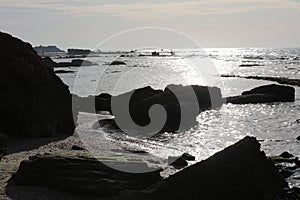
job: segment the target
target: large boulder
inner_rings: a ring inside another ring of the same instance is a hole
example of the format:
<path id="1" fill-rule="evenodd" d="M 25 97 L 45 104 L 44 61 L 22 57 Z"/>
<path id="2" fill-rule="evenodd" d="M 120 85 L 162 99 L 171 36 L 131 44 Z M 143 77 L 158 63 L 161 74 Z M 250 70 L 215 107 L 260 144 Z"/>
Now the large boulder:
<path id="1" fill-rule="evenodd" d="M 152 131 L 156 132 L 165 131 L 171 132 L 175 131 L 188 129 L 196 124 L 196 117 L 201 111 L 209 109 L 218 108 L 222 105 L 223 101 L 220 89 L 216 87 L 212 87 L 193 85 L 189 86 L 175 85 L 169 85 L 163 90 L 156 90 L 150 87 L 150 86 L 138 89 L 112 97 L 107 94 L 84 98 L 76 98 L 78 109 L 87 111 L 91 110 L 102 111 L 108 111 L 115 116 L 115 119 L 120 128 L 131 130 L 138 130 L 137 132 L 144 134 L 145 127 L 152 123 L 156 127 L 151 127 L 145 132 Z M 86 105 L 93 105 L 95 102 L 95 107 L 91 109 L 91 106 Z M 156 128 L 160 129 L 154 131 Z"/>
<path id="2" fill-rule="evenodd" d="M 266 85 L 258 87 L 248 91 L 243 92 L 242 95 L 231 97 L 226 98 L 226 102 L 236 104 L 260 103 L 264 103 L 283 102 L 291 102 L 295 101 L 295 90 L 293 87 L 274 84 L 270 84 L 272 85 Z"/>
<path id="3" fill-rule="evenodd" d="M 42 60 L 33 49 L 31 45 L 11 36 L 11 35 L 0 32 L 0 85 L 0 96 L 1 100 L 0 105 L 0 119 L 1 123 L 0 130 L 9 136 L 13 135 L 27 137 L 50 136 L 54 136 L 66 134 L 68 135 L 73 134 L 75 128 L 72 111 L 72 98 L 67 86 L 54 74 L 53 69 L 47 67 Z"/>
<path id="4" fill-rule="evenodd" d="M 144 195 L 151 197 L 148 199 L 183 199 L 196 200 L 200 199 L 207 200 L 225 199 L 238 200 L 279 200 L 284 199 L 286 193 L 284 189 L 289 187 L 287 183 L 279 173 L 271 160 L 267 159 L 264 153 L 260 151 L 260 145 L 256 139 L 251 137 L 246 137 L 246 138 L 205 160 L 201 162 L 189 167 L 182 171 L 170 177 L 150 190 Z"/>

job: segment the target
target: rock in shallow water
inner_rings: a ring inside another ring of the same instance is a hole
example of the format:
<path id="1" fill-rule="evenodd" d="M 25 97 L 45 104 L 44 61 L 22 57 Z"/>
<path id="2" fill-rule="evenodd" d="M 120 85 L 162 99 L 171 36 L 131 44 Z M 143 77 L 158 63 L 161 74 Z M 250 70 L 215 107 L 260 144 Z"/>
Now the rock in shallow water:
<path id="1" fill-rule="evenodd" d="M 99 96 L 83 98 L 78 97 L 77 100 L 78 109 L 88 111 L 93 109 L 97 111 L 108 111 L 115 116 L 115 121 L 119 128 L 129 130 L 134 130 L 144 135 L 150 132 L 156 133 L 165 131 L 170 132 L 188 129 L 196 124 L 196 118 L 200 112 L 209 109 L 213 109 L 221 107 L 223 101 L 220 88 L 214 87 L 193 85 L 187 86 L 177 85 L 169 85 L 163 90 L 156 90 L 148 86 L 148 87 L 141 88 L 116 96 L 110 97 L 112 96 L 106 94 L 106 99 Z M 94 101 L 95 106 L 90 109 L 85 105 L 92 105 L 93 101 Z"/>
<path id="2" fill-rule="evenodd" d="M 0 107 L 0 117 L 1 125 L 0 129 L 9 136 L 12 135 L 27 137 L 52 136 L 67 134 L 69 135 L 73 133 L 75 127 L 72 112 L 72 98 L 67 86 L 55 75 L 52 69 L 45 65 L 41 58 L 36 53 L 30 45 L 8 34 L 0 32 L 0 58 L 1 62 L 0 69 L 0 96 L 1 100 Z"/>
<path id="3" fill-rule="evenodd" d="M 274 84 L 270 84 L 272 85 L 266 85 L 255 88 L 249 91 L 246 91 L 241 94 L 243 95 L 225 98 L 227 103 L 238 104 L 261 103 L 265 103 L 282 102 L 291 102 L 295 101 L 295 90 L 293 87 Z"/>

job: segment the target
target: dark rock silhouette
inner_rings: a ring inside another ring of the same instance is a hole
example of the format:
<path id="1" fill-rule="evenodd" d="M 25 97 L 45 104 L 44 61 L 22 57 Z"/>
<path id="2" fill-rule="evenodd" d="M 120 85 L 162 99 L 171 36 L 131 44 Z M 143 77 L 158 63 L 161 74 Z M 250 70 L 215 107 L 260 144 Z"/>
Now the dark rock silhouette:
<path id="1" fill-rule="evenodd" d="M 199 113 L 204 110 L 218 108 L 223 104 L 220 88 L 214 87 L 200 86 L 194 85 L 190 86 L 174 85 L 169 85 L 163 90 L 156 90 L 149 87 L 140 88 L 117 96 L 112 97 L 108 94 L 103 94 L 93 97 L 92 96 L 84 98 L 77 97 L 74 101 L 79 110 L 87 112 L 104 111 L 108 111 L 113 115 L 114 115 L 118 125 L 123 129 L 136 130 L 140 127 L 142 128 L 150 124 L 151 120 L 149 113 L 150 109 L 155 105 L 161 106 L 164 110 L 166 114 L 166 119 L 159 120 L 161 121 L 165 120 L 165 122 L 159 131 L 164 131 L 173 132 L 173 131 L 189 129 L 196 124 L 196 118 Z M 153 118 L 157 118 L 161 117 L 161 111 L 154 111 L 154 115 Z M 131 119 L 138 127 L 133 127 L 128 120 Z M 125 115 L 128 111 L 131 115 L 125 116 Z M 95 107 L 88 106 L 94 104 Z"/>
<path id="2" fill-rule="evenodd" d="M 57 74 L 63 74 L 74 73 L 74 71 L 62 70 L 55 70 L 54 73 Z"/>
<path id="3" fill-rule="evenodd" d="M 279 156 L 283 158 L 291 158 L 295 156 L 290 153 L 285 151 L 286 152 L 281 153 Z"/>
<path id="4" fill-rule="evenodd" d="M 208 159 L 186 168 L 164 180 L 160 178 L 159 171 L 155 171 L 142 174 L 133 174 L 117 171 L 106 166 L 94 159 L 83 157 L 75 157 L 48 155 L 39 155 L 32 157 L 28 160 L 22 162 L 18 171 L 9 181 L 8 189 L 10 184 L 14 184 L 26 186 L 43 186 L 73 193 L 74 194 L 86 194 L 100 198 L 106 196 L 116 196 L 115 199 L 144 199 L 148 200 L 165 199 L 185 199 L 194 200 L 203 199 L 207 200 L 226 199 L 239 200 L 243 199 L 248 200 L 280 200 L 285 199 L 289 200 L 296 199 L 297 191 L 289 188 L 287 183 L 277 170 L 272 160 L 267 158 L 264 153 L 260 151 L 260 145 L 256 139 L 251 137 L 246 137 L 235 144 L 217 153 Z"/>
<path id="5" fill-rule="evenodd" d="M 14 184 L 26 186 L 42 186 L 77 194 L 96 195 L 99 197 L 118 195 L 121 191 L 128 190 L 139 190 L 147 187 L 161 180 L 160 170 L 149 168 L 146 163 L 134 161 L 130 164 L 128 162 L 124 162 L 107 158 L 105 162 L 115 166 L 119 165 L 131 167 L 135 165 L 147 169 L 148 173 L 129 173 L 116 170 L 109 167 L 96 159 L 87 157 L 62 156 L 48 155 L 37 155 L 22 162 L 18 171 L 12 178 L 10 182 Z"/>
<path id="6" fill-rule="evenodd" d="M 181 156 L 184 160 L 191 161 L 195 161 L 195 156 L 191 155 L 187 153 L 185 153 Z"/>
<path id="7" fill-rule="evenodd" d="M 286 193 L 284 189 L 289 186 L 278 172 L 272 161 L 267 159 L 263 152 L 260 151 L 260 145 L 255 138 L 247 137 L 246 138 L 205 160 L 187 168 L 180 172 L 170 177 L 150 190 L 150 192 L 145 192 L 144 195 L 150 197 L 147 199 L 185 199 L 194 200 L 203 199 L 208 200 L 225 199 L 238 200 L 242 199 L 249 200 L 275 200 L 284 199 Z"/>
<path id="8" fill-rule="evenodd" d="M 246 91 L 241 94 L 243 95 L 225 98 L 227 103 L 240 104 L 259 103 L 263 103 L 284 102 L 291 102 L 295 101 L 295 89 L 292 87 L 273 84 L 271 85 L 266 85 L 255 88 L 249 91 Z"/>
<path id="9" fill-rule="evenodd" d="M 300 136 L 299 136 L 295 139 L 300 140 Z"/>
<path id="10" fill-rule="evenodd" d="M 50 57 L 44 57 L 43 59 L 47 66 L 52 67 L 50 68 L 54 68 L 61 67 L 59 68 L 68 67 L 77 67 L 86 66 L 90 66 L 94 65 L 94 63 L 86 60 L 78 59 L 74 59 L 70 62 L 62 62 L 58 63 L 53 61 Z"/>
<path id="11" fill-rule="evenodd" d="M 83 147 L 75 145 L 73 145 L 71 149 L 72 150 L 78 151 L 82 151 L 85 150 Z"/>
<path id="12" fill-rule="evenodd" d="M 273 77 L 257 76 L 248 76 L 232 75 L 221 75 L 221 77 L 226 77 L 243 78 L 248 79 L 263 80 L 276 82 L 280 84 L 283 84 L 295 86 L 300 86 L 300 80 L 298 79 L 293 79 L 281 77 Z"/>
<path id="13" fill-rule="evenodd" d="M 1 116 L 0 117 L 1 125 L 0 130 L 9 136 L 13 135 L 17 136 L 30 137 L 66 135 L 72 135 L 75 128 L 72 111 L 72 98 L 67 86 L 54 74 L 53 69 L 46 66 L 42 60 L 33 49 L 29 43 L 26 43 L 5 33 L 0 32 L 0 58 L 1 62 L 0 71 L 0 96 L 1 100 L 0 107 Z"/>
<path id="14" fill-rule="evenodd" d="M 126 65 L 126 63 L 122 61 L 113 61 L 109 64 L 112 65 Z"/>

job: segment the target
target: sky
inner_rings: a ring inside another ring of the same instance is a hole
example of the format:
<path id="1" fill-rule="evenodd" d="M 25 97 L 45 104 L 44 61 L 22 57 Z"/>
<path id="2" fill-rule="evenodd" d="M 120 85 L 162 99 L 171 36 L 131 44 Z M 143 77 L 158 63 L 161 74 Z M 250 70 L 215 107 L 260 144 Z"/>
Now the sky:
<path id="1" fill-rule="evenodd" d="M 175 0 L 85 0 L 0 0 L 0 30 L 14 35 L 34 45 L 56 45 L 63 49 L 72 48 L 126 49 L 149 46 L 171 48 L 191 48 L 199 46 L 207 48 L 214 47 L 300 47 L 300 0 L 185 0 L 181 1 Z"/>

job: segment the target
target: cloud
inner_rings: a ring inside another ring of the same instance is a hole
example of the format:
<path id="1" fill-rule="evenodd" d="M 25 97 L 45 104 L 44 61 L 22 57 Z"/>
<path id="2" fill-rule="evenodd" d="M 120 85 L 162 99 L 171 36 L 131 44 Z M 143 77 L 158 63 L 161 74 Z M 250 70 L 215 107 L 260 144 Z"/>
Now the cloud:
<path id="1" fill-rule="evenodd" d="M 18 8 L 34 10 L 46 10 L 63 12 L 75 16 L 107 14 L 105 15 L 115 16 L 128 19 L 157 19 L 174 17 L 207 15 L 218 14 L 227 14 L 249 12 L 258 9 L 300 9 L 300 2 L 295 0 L 215 0 L 187 1 L 157 1 L 153 0 L 143 1 L 105 1 L 83 0 L 50 0 L 46 1 L 36 0 L 1 0 L 0 5 L 2 7 Z"/>

